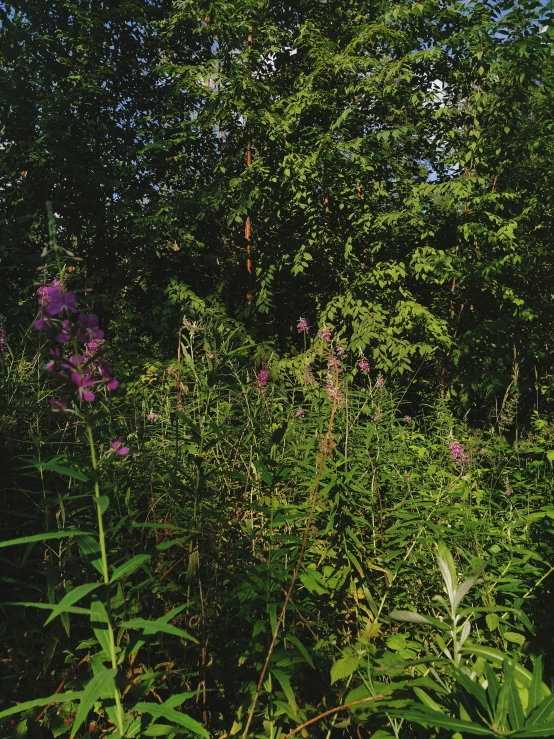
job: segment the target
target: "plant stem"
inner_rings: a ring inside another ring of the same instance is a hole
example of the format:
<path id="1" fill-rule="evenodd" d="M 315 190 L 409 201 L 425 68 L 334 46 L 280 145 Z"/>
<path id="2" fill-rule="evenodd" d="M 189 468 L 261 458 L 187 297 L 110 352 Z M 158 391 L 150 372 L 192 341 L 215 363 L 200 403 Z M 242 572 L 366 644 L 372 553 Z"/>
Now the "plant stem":
<path id="1" fill-rule="evenodd" d="M 97 472 L 98 472 L 98 464 L 92 429 L 88 422 L 86 428 L 86 432 L 89 443 L 91 459 L 94 475 L 94 492 L 97 511 L 99 539 L 101 554 L 102 573 L 106 591 L 106 609 L 108 616 L 108 638 L 112 668 L 117 670 L 117 658 L 115 648 L 115 643 L 114 632 L 111 621 L 111 612 L 109 598 L 109 584 L 110 580 L 108 566 L 103 518 L 102 508 L 100 502 L 101 495 Z M 123 737 L 124 731 L 124 718 L 120 695 L 116 683 L 114 686 L 114 695 L 119 732 Z"/>

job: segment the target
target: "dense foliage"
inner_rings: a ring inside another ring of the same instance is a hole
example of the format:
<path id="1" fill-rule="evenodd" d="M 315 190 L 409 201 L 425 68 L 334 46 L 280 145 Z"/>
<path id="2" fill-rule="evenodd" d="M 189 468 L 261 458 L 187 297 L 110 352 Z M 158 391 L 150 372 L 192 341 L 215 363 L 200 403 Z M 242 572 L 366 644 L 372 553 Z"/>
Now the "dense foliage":
<path id="1" fill-rule="evenodd" d="M 384 2 L 301 0 L 295 3 L 158 0 L 26 0 L 0 4 L 0 256 L 4 289 L 0 295 L 0 738 L 178 737 L 439 739 L 481 736 L 554 736 L 554 559 L 552 289 L 554 77 L 552 8 L 543 2 Z"/>

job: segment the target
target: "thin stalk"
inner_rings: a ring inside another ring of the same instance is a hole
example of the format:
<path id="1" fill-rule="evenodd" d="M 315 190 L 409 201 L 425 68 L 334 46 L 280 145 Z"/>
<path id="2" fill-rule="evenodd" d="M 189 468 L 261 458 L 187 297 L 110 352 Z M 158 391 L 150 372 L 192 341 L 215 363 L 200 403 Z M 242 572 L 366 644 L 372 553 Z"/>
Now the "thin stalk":
<path id="1" fill-rule="evenodd" d="M 117 658 L 115 648 L 115 641 L 113 628 L 111 622 L 109 595 L 109 584 L 110 580 L 108 566 L 105 536 L 103 521 L 103 515 L 100 503 L 101 493 L 97 475 L 98 471 L 98 464 L 92 429 L 88 422 L 86 425 L 86 432 L 89 444 L 92 465 L 94 473 L 94 490 L 97 512 L 99 539 L 101 554 L 102 575 L 106 589 L 106 603 L 108 615 L 108 639 L 112 668 L 117 670 Z M 124 719 L 122 706 L 118 688 L 115 684 L 114 695 L 118 725 L 118 730 L 122 736 L 124 732 Z"/>

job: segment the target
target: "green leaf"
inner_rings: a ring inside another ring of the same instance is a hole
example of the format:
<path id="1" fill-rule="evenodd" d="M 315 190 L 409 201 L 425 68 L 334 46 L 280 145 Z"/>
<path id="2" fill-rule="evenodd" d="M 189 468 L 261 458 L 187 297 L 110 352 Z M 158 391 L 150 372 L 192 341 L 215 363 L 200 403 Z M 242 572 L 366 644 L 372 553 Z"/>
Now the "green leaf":
<path id="1" fill-rule="evenodd" d="M 206 739 L 210 739 L 210 735 L 199 722 L 185 714 L 183 714 L 163 704 L 145 703 L 138 703 L 134 706 L 134 710 L 142 714 L 146 713 L 157 718 L 160 717 L 171 721 Z"/>
<path id="2" fill-rule="evenodd" d="M 147 554 L 141 554 L 136 556 L 124 563 L 115 569 L 109 583 L 113 583 L 117 580 L 134 572 L 143 564 L 147 562 L 151 559 L 151 555 Z"/>
<path id="3" fill-rule="evenodd" d="M 503 638 L 507 641 L 513 643 L 521 645 L 525 644 L 526 640 L 524 635 L 517 632 L 512 632 L 508 631 L 503 634 Z"/>
<path id="4" fill-rule="evenodd" d="M 506 659 L 504 663 L 504 684 L 503 688 L 507 691 L 508 699 L 508 714 L 512 730 L 518 730 L 522 728 L 524 724 L 525 718 L 521 701 L 515 678 L 515 672 L 512 664 Z"/>
<path id="5" fill-rule="evenodd" d="M 529 687 L 528 696 L 527 714 L 529 717 L 532 712 L 541 702 L 544 696 L 543 692 L 542 671 L 542 658 L 540 655 L 536 660 L 534 665 L 531 683 Z"/>
<path id="6" fill-rule="evenodd" d="M 554 710 L 554 695 L 551 694 L 540 703 L 533 711 L 529 713 L 525 726 L 532 726 L 538 724 L 546 719 L 550 718 Z"/>
<path id="7" fill-rule="evenodd" d="M 78 539 L 78 546 L 84 558 L 103 576 L 103 571 L 100 544 L 97 539 L 89 534 Z"/>
<path id="8" fill-rule="evenodd" d="M 92 627 L 95 635 L 107 659 L 110 654 L 110 647 L 108 634 L 109 628 L 109 622 L 107 612 L 103 602 L 93 595 L 91 601 L 90 618 Z"/>
<path id="9" fill-rule="evenodd" d="M 554 722 L 549 722 L 551 723 L 542 724 L 529 727 L 529 728 L 526 727 L 522 730 L 509 735 L 511 737 L 517 737 L 522 739 L 527 738 L 531 739 L 533 737 L 554 737 Z"/>
<path id="10" fill-rule="evenodd" d="M 506 656 L 505 654 L 493 648 L 480 645 L 469 645 L 461 650 L 462 654 L 472 654 L 482 658 L 500 666 L 502 665 Z M 518 663 L 514 663 L 514 668 L 517 678 L 524 686 L 528 686 L 532 679 L 532 674 Z"/>
<path id="11" fill-rule="evenodd" d="M 110 690 L 110 692 L 116 689 L 114 680 L 118 670 L 114 668 L 107 669 L 105 668 L 93 677 L 87 685 L 82 695 L 77 713 L 71 728 L 71 739 L 73 738 L 85 720 L 88 714 L 97 700 L 105 690 Z"/>
<path id="12" fill-rule="evenodd" d="M 275 668 L 271 669 L 271 674 L 278 680 L 290 706 L 296 715 L 298 712 L 298 708 L 290 681 L 287 675 L 282 670 Z"/>
<path id="13" fill-rule="evenodd" d="M 404 719 L 427 727 L 442 728 L 453 731 L 464 732 L 481 736 L 494 736 L 494 732 L 487 728 L 475 723 L 454 718 L 438 712 L 425 709 L 417 710 L 407 708 L 401 711 L 387 710 L 387 713 L 395 717 Z"/>
<path id="14" fill-rule="evenodd" d="M 87 583 L 79 586 L 68 592 L 59 603 L 55 605 L 52 612 L 46 621 L 45 626 L 62 613 L 67 612 L 69 606 L 70 607 L 88 594 L 100 587 L 101 587 L 102 583 Z"/>
<path id="15" fill-rule="evenodd" d="M 161 632 L 176 636 L 198 643 L 197 639 L 192 636 L 183 630 L 170 624 L 166 623 L 160 619 L 152 621 L 140 618 L 137 618 L 118 624 L 118 628 L 126 628 L 124 629 L 135 628 L 140 629 L 144 635 L 152 635 Z"/>
<path id="16" fill-rule="evenodd" d="M 58 694 L 55 694 L 45 698 L 40 698 L 18 704 L 0 712 L 0 720 L 16 714 L 21 713 L 33 708 L 46 706 L 50 704 L 55 704 L 69 702 L 80 700 L 83 694 L 81 690 L 77 692 L 70 692 Z"/>
<path id="17" fill-rule="evenodd" d="M 347 678 L 357 670 L 359 663 L 359 658 L 354 656 L 349 656 L 341 658 L 331 666 L 331 684 L 333 684 L 339 680 Z"/>
<path id="18" fill-rule="evenodd" d="M 90 536 L 89 532 L 86 532 L 75 529 L 73 530 L 64 530 L 56 532 L 38 534 L 20 538 L 0 542 L 0 548 L 30 543 L 58 539 L 73 537 L 79 537 Z"/>

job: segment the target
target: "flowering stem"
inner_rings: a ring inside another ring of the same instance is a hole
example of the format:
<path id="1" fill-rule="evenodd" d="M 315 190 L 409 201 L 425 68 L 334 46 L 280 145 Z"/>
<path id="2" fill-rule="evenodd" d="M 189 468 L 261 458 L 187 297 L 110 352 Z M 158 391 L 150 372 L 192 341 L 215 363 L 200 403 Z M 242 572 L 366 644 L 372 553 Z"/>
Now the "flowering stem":
<path id="1" fill-rule="evenodd" d="M 101 554 L 101 562 L 103 579 L 106 589 L 106 608 L 108 615 L 108 639 L 112 668 L 117 669 L 117 658 L 115 648 L 115 644 L 114 631 L 112 626 L 111 619 L 109 596 L 109 584 L 110 580 L 108 566 L 102 508 L 100 499 L 101 497 L 100 487 L 98 479 L 98 464 L 92 429 L 88 422 L 86 425 L 86 432 L 89 443 L 91 459 L 94 475 L 94 492 L 97 511 L 98 523 L 99 539 Z M 119 732 L 123 737 L 124 731 L 124 719 L 122 706 L 119 691 L 115 684 L 114 695 Z"/>

